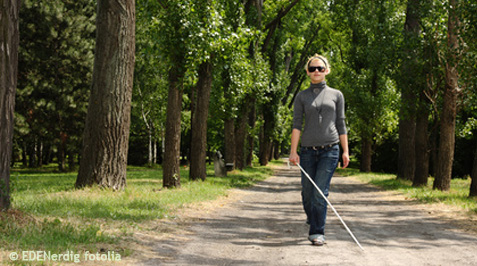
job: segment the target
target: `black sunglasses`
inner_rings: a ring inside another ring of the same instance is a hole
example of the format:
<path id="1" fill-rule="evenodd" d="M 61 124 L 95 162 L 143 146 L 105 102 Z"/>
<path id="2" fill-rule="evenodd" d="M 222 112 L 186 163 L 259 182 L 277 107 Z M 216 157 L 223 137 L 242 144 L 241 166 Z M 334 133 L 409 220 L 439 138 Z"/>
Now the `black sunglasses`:
<path id="1" fill-rule="evenodd" d="M 327 67 L 319 66 L 315 66 L 317 67 L 311 66 L 309 66 L 308 69 L 309 72 L 315 72 L 317 70 L 320 72 L 325 72 L 326 68 Z"/>

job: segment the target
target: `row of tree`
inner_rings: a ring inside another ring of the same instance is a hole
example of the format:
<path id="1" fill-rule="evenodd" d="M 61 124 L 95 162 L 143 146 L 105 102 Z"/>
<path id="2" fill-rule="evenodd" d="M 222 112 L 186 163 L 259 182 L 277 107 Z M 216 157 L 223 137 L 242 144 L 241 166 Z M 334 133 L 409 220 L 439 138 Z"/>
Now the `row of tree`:
<path id="1" fill-rule="evenodd" d="M 362 172 L 386 168 L 382 165 L 394 165 L 399 177 L 412 180 L 416 186 L 427 184 L 429 174 L 435 175 L 435 189 L 448 190 L 453 171 L 460 170 L 459 175 L 468 175 L 473 164 L 475 181 L 477 158 L 464 167 L 461 158 L 471 158 L 475 150 L 454 154 L 455 136 L 467 147 L 476 147 L 475 87 L 477 83 L 476 66 L 477 6 L 472 0 L 344 1 L 289 0 L 273 1 L 253 0 L 234 1 L 218 0 L 197 1 L 189 0 L 121 0 L 75 0 L 23 1 L 21 8 L 18 1 L 2 0 L 4 4 L 2 47 L 2 70 L 1 91 L 1 174 L 0 191 L 4 206 L 8 206 L 9 166 L 12 161 L 23 161 L 23 165 L 40 166 L 57 158 L 60 170 L 73 169 L 80 161 L 77 187 L 94 184 L 120 189 L 126 185 L 126 163 L 162 163 L 164 187 L 180 186 L 180 158 L 190 163 L 190 179 L 206 179 L 206 160 L 217 150 L 223 151 L 227 163 L 240 170 L 251 163 L 255 155 L 264 166 L 271 157 L 288 152 L 292 102 L 297 92 L 308 85 L 303 68 L 308 56 L 319 53 L 329 57 L 333 73 L 327 77 L 329 85 L 342 90 L 347 101 L 347 113 L 352 151 L 359 159 Z M 13 101 L 16 87 L 15 133 L 13 139 Z M 476 181 L 472 182 L 471 195 L 477 194 Z M 15 49 L 19 52 L 17 74 Z"/>

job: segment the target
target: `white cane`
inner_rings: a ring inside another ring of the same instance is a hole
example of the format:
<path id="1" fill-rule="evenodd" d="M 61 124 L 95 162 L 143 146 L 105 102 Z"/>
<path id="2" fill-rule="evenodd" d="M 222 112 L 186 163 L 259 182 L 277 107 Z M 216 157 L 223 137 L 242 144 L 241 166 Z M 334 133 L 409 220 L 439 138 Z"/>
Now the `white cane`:
<path id="1" fill-rule="evenodd" d="M 327 203 L 331 208 L 336 215 L 340 220 L 343 225 L 356 243 L 360 248 L 363 252 L 364 250 L 364 249 L 351 231 L 348 227 L 344 221 L 330 202 L 321 190 L 312 179 L 308 174 L 302 167 L 299 163 L 296 164 L 305 175 L 318 191 L 323 198 L 324 198 Z M 288 161 L 289 167 L 290 165 Z"/>

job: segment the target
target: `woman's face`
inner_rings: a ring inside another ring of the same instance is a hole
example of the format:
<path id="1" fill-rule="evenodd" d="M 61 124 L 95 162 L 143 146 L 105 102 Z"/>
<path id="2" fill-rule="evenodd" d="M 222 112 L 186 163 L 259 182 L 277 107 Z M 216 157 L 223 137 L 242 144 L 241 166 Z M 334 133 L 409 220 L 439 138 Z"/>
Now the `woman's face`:
<path id="1" fill-rule="evenodd" d="M 310 78 L 312 83 L 319 83 L 325 80 L 325 76 L 329 73 L 329 69 L 328 69 L 323 61 L 319 59 L 313 59 L 309 64 L 309 65 L 307 69 L 307 74 Z M 309 69 L 310 67 L 315 67 L 315 70 L 316 71 L 310 72 Z M 324 72 L 320 72 L 319 69 L 320 67 L 325 69 Z M 317 66 L 318 68 L 317 70 L 316 68 Z"/>

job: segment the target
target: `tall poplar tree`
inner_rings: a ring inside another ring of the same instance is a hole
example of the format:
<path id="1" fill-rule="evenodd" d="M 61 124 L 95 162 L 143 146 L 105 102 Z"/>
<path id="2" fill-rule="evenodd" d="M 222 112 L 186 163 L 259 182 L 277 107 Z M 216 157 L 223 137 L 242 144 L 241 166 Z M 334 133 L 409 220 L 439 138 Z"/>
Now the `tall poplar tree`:
<path id="1" fill-rule="evenodd" d="M 116 190 L 124 189 L 126 185 L 126 175 L 130 120 L 132 91 L 135 57 L 135 0 L 98 0 L 97 17 L 97 32 L 96 49 L 91 92 L 83 140 L 83 151 L 76 186 L 81 187 L 96 184 Z"/>
<path id="2" fill-rule="evenodd" d="M 215 9 L 211 0 L 198 2 L 195 9 L 197 12 L 197 19 L 203 26 L 199 28 L 206 32 L 198 42 L 199 47 L 203 47 L 200 43 L 207 44 L 202 51 L 197 51 L 203 54 L 204 59 L 199 56 L 200 61 L 198 73 L 198 80 L 193 92 L 192 103 L 193 103 L 191 123 L 191 138 L 190 161 L 190 173 L 189 175 L 192 180 L 206 180 L 206 163 L 207 141 L 207 121 L 209 110 L 210 97 L 212 86 L 213 59 L 214 47 L 211 43 L 214 43 L 214 39 L 211 35 L 217 34 L 217 28 L 213 28 L 213 25 L 220 25 L 222 21 L 211 21 L 215 15 Z"/>
<path id="3" fill-rule="evenodd" d="M 433 188 L 447 192 L 450 188 L 450 183 L 452 176 L 452 168 L 454 159 L 455 143 L 455 130 L 457 110 L 457 102 L 460 91 L 459 85 L 458 64 L 461 55 L 460 51 L 461 47 L 459 37 L 460 20 L 458 11 L 459 5 L 459 0 L 450 0 L 449 5 L 447 29 L 447 50 L 445 68 L 445 81 L 443 101 L 443 109 L 441 114 L 439 147 L 438 154 L 437 173 L 434 181 Z"/>
<path id="4" fill-rule="evenodd" d="M 19 39 L 19 16 L 20 0 L 2 0 L 0 12 L 0 107 L 0 200 L 0 211 L 7 210 L 10 206 L 10 167 L 12 147 L 15 94 L 17 82 L 18 49 Z"/>
<path id="5" fill-rule="evenodd" d="M 163 186 L 167 188 L 174 187 L 180 187 L 180 156 L 181 134 L 181 117 L 184 88 L 183 83 L 184 77 L 187 70 L 188 61 L 186 59 L 188 49 L 187 42 L 190 23 L 186 25 L 187 15 L 190 10 L 189 3 L 183 5 L 180 1 L 174 0 L 172 1 L 159 1 L 162 8 L 161 13 L 161 21 L 158 28 L 159 37 L 162 41 L 162 50 L 169 65 L 168 78 L 167 115 L 165 125 L 165 130 L 163 172 Z"/>
<path id="6" fill-rule="evenodd" d="M 419 51 L 420 17 L 419 5 L 420 1 L 416 0 L 410 0 L 407 2 L 406 17 L 404 26 L 403 57 L 402 55 L 401 75 L 399 84 L 401 89 L 401 101 L 399 125 L 399 146 L 398 169 L 398 176 L 396 177 L 409 180 L 413 179 L 416 167 L 416 154 L 415 149 L 416 141 L 415 137 L 416 125 L 416 105 L 418 97 L 416 92 L 419 87 L 418 81 L 420 77 L 419 59 L 418 55 Z"/>

